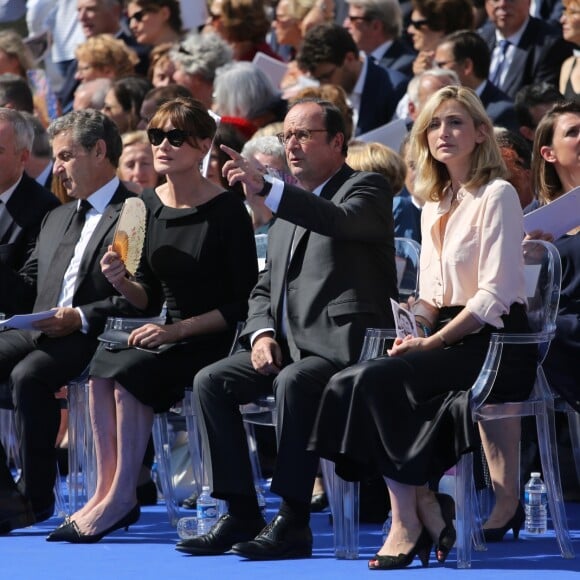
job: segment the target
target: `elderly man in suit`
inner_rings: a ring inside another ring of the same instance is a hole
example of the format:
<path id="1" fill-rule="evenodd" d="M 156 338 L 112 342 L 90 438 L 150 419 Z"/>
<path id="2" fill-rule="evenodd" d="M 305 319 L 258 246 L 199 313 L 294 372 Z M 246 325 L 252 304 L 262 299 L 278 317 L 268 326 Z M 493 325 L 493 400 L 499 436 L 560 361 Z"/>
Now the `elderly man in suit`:
<path id="1" fill-rule="evenodd" d="M 34 136 L 33 129 L 21 113 L 11 109 L 0 108 L 0 263 L 17 270 L 23 265 L 33 250 L 42 220 L 47 212 L 59 205 L 57 198 L 25 173 L 25 168 L 30 159 Z"/>
<path id="2" fill-rule="evenodd" d="M 359 49 L 349 32 L 338 24 L 327 23 L 315 26 L 307 32 L 296 60 L 300 69 L 322 84 L 335 84 L 341 86 L 346 92 L 353 111 L 353 120 L 355 128 L 355 135 L 360 135 L 389 122 L 392 118 L 398 102 L 404 94 L 409 79 L 400 72 L 384 68 L 375 63 L 373 59 L 364 54 L 359 54 Z"/>
<path id="3" fill-rule="evenodd" d="M 71 113 L 53 122 L 49 128 L 55 160 L 54 171 L 69 195 L 77 200 L 56 208 L 45 217 L 33 252 L 18 272 L 0 263 L 0 309 L 15 312 L 43 311 L 54 308 L 54 316 L 37 323 L 34 330 L 10 330 L 0 333 L 0 381 L 8 381 L 11 387 L 20 447 L 22 477 L 17 489 L 4 463 L 0 460 L 0 534 L 47 519 L 52 515 L 54 507 L 53 489 L 56 473 L 55 441 L 59 423 L 59 406 L 54 394 L 60 387 L 84 371 L 96 348 L 98 335 L 102 332 L 107 316 L 130 313 L 125 302 L 102 275 L 99 262 L 111 243 L 117 219 L 125 199 L 132 195 L 118 180 L 115 170 L 123 147 L 117 126 L 99 111 L 87 110 Z"/>
<path id="4" fill-rule="evenodd" d="M 347 0 L 348 11 L 343 24 L 355 41 L 359 49 L 371 57 L 380 65 L 389 69 L 396 70 L 409 77 L 413 75 L 412 66 L 417 54 L 401 37 L 402 27 L 402 11 L 398 0 Z"/>
<path id="5" fill-rule="evenodd" d="M 239 341 L 244 349 L 198 372 L 194 384 L 205 452 L 210 464 L 213 496 L 228 500 L 228 511 L 207 534 L 178 543 L 177 550 L 195 555 L 219 554 L 231 550 L 249 559 L 275 559 L 311 556 L 312 538 L 309 523 L 311 494 L 319 458 L 305 450 L 322 392 L 331 375 L 357 360 L 366 327 L 393 325 L 387 306 L 389 298 L 397 295 L 394 255 L 392 191 L 381 175 L 353 171 L 345 162 L 347 147 L 344 136 L 344 121 L 338 109 L 326 101 L 306 99 L 293 104 L 286 116 L 280 140 L 284 143 L 289 166 L 301 187 L 292 186 L 275 179 L 269 182 L 246 159 L 226 148 L 232 159 L 224 165 L 224 173 L 230 184 L 242 182 L 247 196 L 263 196 L 277 219 L 270 229 L 267 264 L 250 298 L 249 315 Z M 259 512 L 239 405 L 273 392 L 276 398 L 278 454 L 271 489 L 283 499 L 279 513 L 267 527 Z"/>
<path id="6" fill-rule="evenodd" d="M 558 86 L 558 79 L 562 62 L 572 54 L 572 46 L 563 39 L 560 30 L 547 22 L 529 15 L 530 0 L 486 0 L 485 6 L 489 21 L 478 31 L 486 42 L 491 53 L 490 79 L 495 85 L 514 99 L 517 92 L 523 86 L 543 81 Z"/>

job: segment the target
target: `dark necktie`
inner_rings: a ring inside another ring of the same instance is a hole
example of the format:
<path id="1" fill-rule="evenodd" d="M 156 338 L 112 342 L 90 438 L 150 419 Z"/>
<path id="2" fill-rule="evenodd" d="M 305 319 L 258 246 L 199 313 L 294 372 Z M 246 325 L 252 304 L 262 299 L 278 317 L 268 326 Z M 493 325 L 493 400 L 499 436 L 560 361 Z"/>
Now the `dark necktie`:
<path id="1" fill-rule="evenodd" d="M 80 238 L 82 230 L 84 226 L 87 212 L 92 206 L 87 200 L 81 200 L 80 204 L 72 218 L 70 223 L 64 234 L 62 239 L 57 248 L 48 271 L 49 275 L 45 281 L 37 296 L 34 311 L 41 311 L 46 310 L 56 306 L 62 287 L 65 273 L 73 256 L 75 248 Z"/>
<path id="2" fill-rule="evenodd" d="M 511 43 L 507 40 L 504 39 L 499 41 L 499 56 L 493 77 L 489 80 L 499 88 L 501 84 L 501 76 L 505 65 L 507 49 Z"/>

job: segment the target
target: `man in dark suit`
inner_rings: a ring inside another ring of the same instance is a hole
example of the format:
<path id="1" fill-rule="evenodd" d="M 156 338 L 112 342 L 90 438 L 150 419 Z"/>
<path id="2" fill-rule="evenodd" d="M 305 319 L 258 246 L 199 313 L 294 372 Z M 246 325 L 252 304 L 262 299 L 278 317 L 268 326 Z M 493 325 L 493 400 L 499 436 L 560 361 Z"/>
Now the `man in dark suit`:
<path id="1" fill-rule="evenodd" d="M 398 0 L 348 0 L 348 12 L 343 24 L 353 38 L 359 49 L 371 57 L 380 65 L 389 69 L 398 71 L 409 77 L 413 76 L 412 66 L 417 54 L 401 37 L 402 27 L 402 12 Z"/>
<path id="2" fill-rule="evenodd" d="M 299 68 L 323 84 L 335 84 L 341 86 L 347 94 L 353 111 L 353 120 L 355 127 L 355 135 L 360 135 L 389 122 L 392 118 L 398 102 L 406 90 L 408 78 L 397 71 L 386 69 L 376 64 L 373 59 L 359 52 L 358 48 L 351 35 L 345 28 L 333 23 L 326 23 L 311 28 L 306 34 L 301 48 L 296 58 Z"/>
<path id="3" fill-rule="evenodd" d="M 551 24 L 529 15 L 530 0 L 487 0 L 485 5 L 489 21 L 478 31 L 486 42 L 491 53 L 490 80 L 513 99 L 520 88 L 526 85 L 543 81 L 557 86 L 561 63 L 572 54 L 572 46 L 563 39 L 560 31 Z"/>
<path id="4" fill-rule="evenodd" d="M 491 82 L 488 79 L 490 60 L 488 48 L 485 42 L 476 32 L 464 30 L 452 33 L 443 38 L 436 48 L 435 55 L 435 63 L 438 67 L 456 71 L 462 85 L 471 88 L 478 94 L 489 116 L 496 126 L 501 126 L 517 132 L 518 124 L 512 99 Z"/>
<path id="5" fill-rule="evenodd" d="M 71 113 L 53 122 L 49 128 L 55 160 L 54 172 L 70 196 L 78 200 L 54 209 L 44 219 L 34 251 L 18 272 L 0 263 L 0 310 L 25 313 L 55 309 L 55 316 L 35 324 L 35 330 L 10 330 L 0 333 L 0 381 L 8 381 L 11 387 L 20 447 L 22 477 L 17 489 L 4 463 L 0 460 L 0 534 L 47 519 L 52 515 L 54 507 L 53 489 L 56 473 L 55 441 L 60 418 L 59 405 L 53 395 L 60 387 L 84 371 L 96 348 L 98 335 L 102 332 L 107 316 L 127 314 L 126 303 L 101 274 L 100 259 L 111 243 L 116 221 L 125 199 L 132 195 L 117 179 L 116 170 L 122 147 L 121 139 L 116 125 L 99 111 L 87 110 Z"/>
<path id="6" fill-rule="evenodd" d="M 178 543 L 177 550 L 196 555 L 218 554 L 231 550 L 252 560 L 311 556 L 312 537 L 309 525 L 310 501 L 319 459 L 306 448 L 322 392 L 331 375 L 357 360 L 366 327 L 392 324 L 387 301 L 397 295 L 393 237 L 392 192 L 387 182 L 378 174 L 355 172 L 345 164 L 344 119 L 332 104 L 310 98 L 293 105 L 286 116 L 282 135 L 289 166 L 303 189 L 274 180 L 269 184 L 246 159 L 227 149 L 232 158 L 223 168 L 230 184 L 242 182 L 247 196 L 266 196 L 266 204 L 277 216 L 269 231 L 267 265 L 250 297 L 249 314 L 240 338 L 241 351 L 200 371 L 193 382 L 206 458 L 210 459 L 213 496 L 228 500 L 228 512 L 204 535 Z M 266 529 L 258 508 L 246 440 L 238 405 L 273 392 L 276 398 L 278 453 L 271 489 L 283 498 L 280 512 Z"/>
<path id="7" fill-rule="evenodd" d="M 12 109 L 0 108 L 0 142 L 3 146 L 0 150 L 0 262 L 9 268 L 17 270 L 23 265 L 33 250 L 42 220 L 47 212 L 59 205 L 57 198 L 25 173 L 24 169 L 29 160 L 34 137 L 32 128 L 22 114 Z"/>

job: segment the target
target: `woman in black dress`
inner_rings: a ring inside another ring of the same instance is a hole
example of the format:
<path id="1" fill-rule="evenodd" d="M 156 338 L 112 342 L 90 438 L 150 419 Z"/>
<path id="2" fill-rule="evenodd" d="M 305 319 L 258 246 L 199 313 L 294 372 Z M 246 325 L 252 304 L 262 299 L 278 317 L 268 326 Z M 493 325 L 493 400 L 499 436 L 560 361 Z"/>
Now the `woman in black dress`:
<path id="1" fill-rule="evenodd" d="M 130 279 L 118 254 L 110 250 L 101 261 L 102 271 L 112 285 L 134 306 L 147 313 L 158 313 L 164 300 L 167 306 L 167 319 L 165 325 L 147 324 L 131 332 L 129 345 L 152 348 L 171 343 L 175 345 L 159 354 L 133 349 L 112 352 L 100 347 L 90 366 L 90 406 L 97 460 L 97 490 L 89 502 L 49 536 L 49 540 L 82 543 L 99 541 L 104 535 L 138 521 L 139 509 L 135 492 L 138 474 L 152 426 L 154 412 L 163 412 L 183 397 L 185 387 L 191 384 L 197 371 L 227 354 L 238 321 L 245 319 L 249 294 L 257 278 L 257 260 L 251 221 L 241 198 L 204 178 L 198 168 L 210 148 L 216 125 L 204 106 L 194 99 L 176 98 L 160 107 L 151 120 L 147 133 L 153 148 L 155 170 L 166 177 L 166 183 L 142 194 L 149 214 L 144 252 L 135 280 Z"/>
<path id="2" fill-rule="evenodd" d="M 577 227 L 553 242 L 559 250 L 562 266 L 562 283 L 558 313 L 556 320 L 556 334 L 543 365 L 549 384 L 561 395 L 580 413 L 580 366 L 577 361 L 580 350 L 580 216 L 577 216 Z M 532 171 L 534 184 L 542 204 L 551 203 L 572 189 L 580 185 L 580 162 L 577 152 L 580 141 L 580 101 L 557 103 L 541 120 L 536 131 Z"/>
<path id="3" fill-rule="evenodd" d="M 461 454 L 472 451 L 477 440 L 471 417 L 468 391 L 480 371 L 487 349 L 491 331 L 517 332 L 527 330 L 522 247 L 523 218 L 516 190 L 504 179 L 505 167 L 493 135 L 493 126 L 475 93 L 464 87 L 449 86 L 432 95 L 414 125 L 410 141 L 417 168 L 415 192 L 427 200 L 422 211 L 422 246 L 420 262 L 420 299 L 412 306 L 422 336 L 396 340 L 389 354 L 354 366 L 333 376 L 323 395 L 310 447 L 336 463 L 337 473 L 346 479 L 359 479 L 369 467 L 380 470 L 386 481 L 391 499 L 392 525 L 385 543 L 369 564 L 370 569 L 394 569 L 408 566 L 416 554 L 426 566 L 433 541 L 436 545 L 436 558 L 443 563 L 455 540 L 452 499 L 448 496 L 436 496 L 425 486 L 457 462 Z M 506 347 L 493 392 L 496 401 L 526 399 L 532 387 L 536 369 L 532 350 L 524 349 L 524 354 Z M 500 441 L 494 427 L 481 427 L 484 446 L 501 458 L 505 448 L 517 447 L 517 437 Z M 508 508 L 506 519 L 520 513 L 517 495 Z"/>

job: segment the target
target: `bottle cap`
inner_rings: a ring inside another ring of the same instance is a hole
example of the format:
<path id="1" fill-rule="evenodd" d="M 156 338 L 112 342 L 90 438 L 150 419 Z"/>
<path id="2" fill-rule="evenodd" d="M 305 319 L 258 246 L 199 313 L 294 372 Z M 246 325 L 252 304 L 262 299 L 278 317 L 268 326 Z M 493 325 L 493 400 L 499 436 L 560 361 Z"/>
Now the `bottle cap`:
<path id="1" fill-rule="evenodd" d="M 541 473 L 539 472 L 531 472 L 531 477 L 534 478 L 539 478 L 541 477 Z"/>

